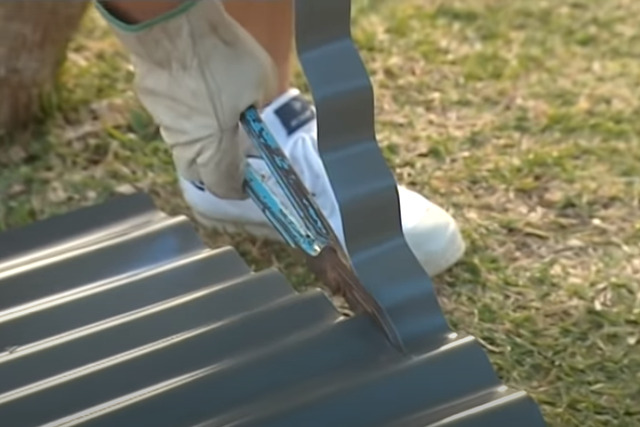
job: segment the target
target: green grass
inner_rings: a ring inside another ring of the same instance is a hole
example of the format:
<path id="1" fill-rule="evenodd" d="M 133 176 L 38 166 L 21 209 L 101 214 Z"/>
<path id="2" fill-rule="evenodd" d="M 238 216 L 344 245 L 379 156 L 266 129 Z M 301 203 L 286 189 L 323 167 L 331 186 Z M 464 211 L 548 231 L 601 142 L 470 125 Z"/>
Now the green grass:
<path id="1" fill-rule="evenodd" d="M 529 391 L 540 404 L 550 426 L 640 426 L 640 129 L 640 2 L 628 0 L 446 0 L 369 1 L 374 9 L 359 9 L 354 33 L 376 87 L 378 139 L 399 181 L 425 194 L 451 211 L 461 224 L 470 247 L 462 263 L 436 280 L 443 306 L 454 328 L 478 336 L 505 383 Z M 151 193 L 161 208 L 172 214 L 188 213 L 176 189 L 169 155 L 150 120 L 131 94 L 132 73 L 121 48 L 93 13 L 71 47 L 70 57 L 61 75 L 60 91 L 50 104 L 50 120 L 6 145 L 0 161 L 0 230 L 15 227 L 136 189 Z M 234 244 L 256 270 L 273 264 L 282 269 L 297 287 L 313 284 L 300 261 L 285 248 L 241 237 L 225 237 L 202 232 L 210 245 Z"/>

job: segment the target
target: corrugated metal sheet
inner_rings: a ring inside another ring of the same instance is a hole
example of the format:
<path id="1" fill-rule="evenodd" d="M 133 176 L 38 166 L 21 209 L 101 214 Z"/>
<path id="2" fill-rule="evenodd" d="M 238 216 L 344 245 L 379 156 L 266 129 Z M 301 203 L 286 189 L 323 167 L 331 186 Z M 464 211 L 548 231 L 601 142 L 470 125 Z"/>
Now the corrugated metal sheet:
<path id="1" fill-rule="evenodd" d="M 157 211 L 146 196 L 136 194 L 0 234 L 0 426 L 22 427 L 41 425 L 126 426 L 395 426 L 544 426 L 538 407 L 526 394 L 505 388 L 496 376 L 487 356 L 471 337 L 452 336 L 449 343 L 419 355 L 406 356 L 394 350 L 374 323 L 364 315 L 343 319 L 323 293 L 314 291 L 297 294 L 277 270 L 252 273 L 233 248 L 206 249 L 185 217 L 168 217 Z"/>

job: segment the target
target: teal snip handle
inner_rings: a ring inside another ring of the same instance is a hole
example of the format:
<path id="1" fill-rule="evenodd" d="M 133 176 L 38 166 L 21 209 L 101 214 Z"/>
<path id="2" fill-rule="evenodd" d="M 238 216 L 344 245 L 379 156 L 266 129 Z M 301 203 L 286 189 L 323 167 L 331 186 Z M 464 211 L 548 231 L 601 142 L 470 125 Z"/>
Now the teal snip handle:
<path id="1" fill-rule="evenodd" d="M 287 158 L 255 108 L 251 107 L 241 114 L 240 122 L 256 149 L 260 154 L 287 199 L 297 214 L 297 218 L 281 203 L 257 170 L 248 162 L 245 169 L 245 188 L 248 194 L 262 211 L 270 222 L 290 245 L 301 249 L 310 255 L 315 256 L 327 245 L 332 238 L 333 231 L 324 216 L 315 205 L 308 192 Z"/>

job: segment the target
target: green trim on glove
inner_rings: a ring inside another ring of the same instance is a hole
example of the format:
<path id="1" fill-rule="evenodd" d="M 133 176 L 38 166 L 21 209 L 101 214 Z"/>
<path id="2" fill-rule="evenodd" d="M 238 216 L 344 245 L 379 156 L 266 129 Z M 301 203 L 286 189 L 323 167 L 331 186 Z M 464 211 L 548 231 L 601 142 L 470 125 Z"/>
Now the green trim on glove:
<path id="1" fill-rule="evenodd" d="M 200 0 L 185 0 L 184 3 L 172 10 L 164 14 L 150 20 L 136 24 L 129 24 L 122 21 L 116 17 L 111 13 L 101 4 L 99 0 L 94 0 L 95 6 L 106 21 L 115 27 L 123 31 L 130 32 L 139 32 L 149 28 L 157 24 L 164 22 L 184 13 L 196 4 Z"/>

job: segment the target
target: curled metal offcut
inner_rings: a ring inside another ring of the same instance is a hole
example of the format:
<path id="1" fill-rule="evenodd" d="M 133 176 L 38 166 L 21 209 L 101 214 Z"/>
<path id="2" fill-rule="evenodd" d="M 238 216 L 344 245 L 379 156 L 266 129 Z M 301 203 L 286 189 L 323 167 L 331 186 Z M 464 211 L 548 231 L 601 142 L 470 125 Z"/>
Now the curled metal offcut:
<path id="1" fill-rule="evenodd" d="M 318 116 L 318 148 L 339 206 L 344 228 L 346 247 L 356 275 L 384 312 L 385 317 L 390 320 L 405 349 L 411 352 L 437 347 L 448 341 L 451 333 L 437 300 L 431 280 L 410 249 L 404 237 L 401 225 L 399 202 L 396 182 L 383 157 L 376 139 L 375 127 L 374 92 L 365 66 L 351 37 L 351 2 L 343 0 L 296 0 L 296 44 L 299 58 L 311 90 Z"/>

